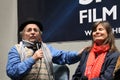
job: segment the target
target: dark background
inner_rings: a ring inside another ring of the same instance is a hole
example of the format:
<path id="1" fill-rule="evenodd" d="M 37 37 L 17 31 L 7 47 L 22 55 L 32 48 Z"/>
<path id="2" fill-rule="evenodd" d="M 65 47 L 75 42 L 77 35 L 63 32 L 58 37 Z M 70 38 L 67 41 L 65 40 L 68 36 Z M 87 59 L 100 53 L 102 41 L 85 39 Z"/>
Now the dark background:
<path id="1" fill-rule="evenodd" d="M 85 6 L 86 5 L 81 5 L 79 4 L 79 0 L 18 0 L 18 26 L 23 22 L 28 19 L 31 18 L 33 18 L 39 21 L 43 24 L 44 29 L 42 37 L 44 42 L 52 42 L 67 41 L 84 40 L 90 40 L 91 38 L 90 36 L 86 36 L 84 32 L 86 30 L 90 30 L 93 23 L 88 23 L 88 22 L 86 19 L 83 24 L 80 24 L 79 21 L 79 11 L 82 10 L 86 10 L 90 9 L 97 8 L 97 17 L 101 17 L 102 16 L 102 12 L 101 11 L 102 7 L 106 7 L 110 10 L 113 5 L 117 5 L 117 15 L 118 13 L 117 18 L 118 16 L 117 20 L 112 21 L 112 16 L 107 17 L 107 19 L 111 24 L 114 28 L 119 27 L 120 27 L 120 9 L 120 5 L 119 0 L 102 0 L 102 2 L 100 3 L 95 3 L 95 0 L 90 4 Z M 115 37 L 118 38 L 120 37 L 120 32 L 119 34 L 115 34 Z M 20 41 L 20 38 L 18 34 L 18 38 Z M 19 35 L 19 30 L 18 33 Z"/>

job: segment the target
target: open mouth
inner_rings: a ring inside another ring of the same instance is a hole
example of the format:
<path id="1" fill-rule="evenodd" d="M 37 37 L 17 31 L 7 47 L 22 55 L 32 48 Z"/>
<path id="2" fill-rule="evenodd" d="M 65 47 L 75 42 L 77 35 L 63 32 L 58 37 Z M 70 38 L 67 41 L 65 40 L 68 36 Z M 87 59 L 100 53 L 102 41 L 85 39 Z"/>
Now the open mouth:
<path id="1" fill-rule="evenodd" d="M 36 37 L 34 36 L 29 37 L 32 39 L 36 39 Z"/>

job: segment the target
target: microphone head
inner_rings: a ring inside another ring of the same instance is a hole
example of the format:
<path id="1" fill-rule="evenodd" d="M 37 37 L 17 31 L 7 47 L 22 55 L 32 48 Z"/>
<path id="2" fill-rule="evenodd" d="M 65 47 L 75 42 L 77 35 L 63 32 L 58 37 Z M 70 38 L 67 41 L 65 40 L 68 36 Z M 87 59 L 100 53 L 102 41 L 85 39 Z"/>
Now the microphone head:
<path id="1" fill-rule="evenodd" d="M 40 43 L 37 39 L 35 42 L 34 40 L 34 44 L 37 48 L 38 49 L 42 48 L 41 47 L 41 41 Z"/>

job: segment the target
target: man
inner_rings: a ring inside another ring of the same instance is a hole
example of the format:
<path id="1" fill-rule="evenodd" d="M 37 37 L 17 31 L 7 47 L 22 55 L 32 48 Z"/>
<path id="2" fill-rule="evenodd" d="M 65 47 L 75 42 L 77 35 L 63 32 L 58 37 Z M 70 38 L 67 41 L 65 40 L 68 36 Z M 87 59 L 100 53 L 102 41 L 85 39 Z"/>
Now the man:
<path id="1" fill-rule="evenodd" d="M 53 69 L 52 61 L 53 62 L 59 64 L 72 64 L 77 62 L 78 60 L 79 62 L 80 57 L 78 52 L 70 51 L 68 51 L 58 50 L 49 45 L 47 45 L 44 43 L 42 41 L 41 34 L 42 36 L 43 27 L 41 23 L 37 21 L 33 20 L 31 20 L 24 22 L 19 28 L 20 34 L 22 38 L 22 42 L 21 40 L 19 44 L 17 44 L 10 49 L 8 56 L 8 61 L 6 69 L 7 75 L 13 80 L 54 80 Z"/>

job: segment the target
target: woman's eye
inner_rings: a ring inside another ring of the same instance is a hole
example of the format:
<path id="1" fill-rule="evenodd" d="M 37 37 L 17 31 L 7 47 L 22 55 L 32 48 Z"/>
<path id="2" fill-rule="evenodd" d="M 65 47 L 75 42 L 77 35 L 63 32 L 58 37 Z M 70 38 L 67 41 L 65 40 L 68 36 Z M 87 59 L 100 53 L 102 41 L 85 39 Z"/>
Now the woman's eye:
<path id="1" fill-rule="evenodd" d="M 105 30 L 103 28 L 99 28 L 99 31 Z"/>

